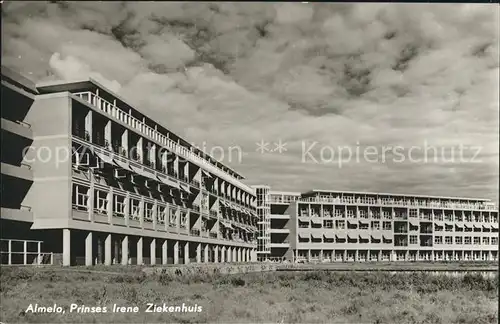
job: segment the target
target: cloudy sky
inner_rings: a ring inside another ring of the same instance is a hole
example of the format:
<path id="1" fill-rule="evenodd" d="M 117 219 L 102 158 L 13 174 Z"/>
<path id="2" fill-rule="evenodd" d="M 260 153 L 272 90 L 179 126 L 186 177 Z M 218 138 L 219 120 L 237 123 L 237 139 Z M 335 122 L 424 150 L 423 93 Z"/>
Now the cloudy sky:
<path id="1" fill-rule="evenodd" d="M 476 4 L 416 5 L 401 4 L 251 3 L 136 3 L 104 2 L 14 3 L 6 1 L 2 14 L 2 63 L 37 81 L 94 77 L 176 133 L 220 158 L 245 176 L 250 184 L 266 183 L 277 189 L 299 191 L 313 188 L 355 190 L 497 198 L 499 155 L 499 12 L 497 6 Z M 257 151 L 261 142 L 265 144 L 262 152 Z"/>

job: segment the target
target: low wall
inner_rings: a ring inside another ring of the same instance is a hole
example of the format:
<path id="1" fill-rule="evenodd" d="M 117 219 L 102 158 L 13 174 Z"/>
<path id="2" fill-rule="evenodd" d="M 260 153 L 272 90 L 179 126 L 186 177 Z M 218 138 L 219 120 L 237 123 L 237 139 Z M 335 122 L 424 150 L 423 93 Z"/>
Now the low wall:
<path id="1" fill-rule="evenodd" d="M 254 263 L 248 264 L 225 264 L 221 263 L 219 264 L 200 264 L 178 265 L 147 267 L 142 269 L 143 272 L 147 274 L 158 274 L 181 275 L 206 274 L 231 274 L 246 273 L 261 272 L 276 271 L 279 265 L 277 264 Z"/>

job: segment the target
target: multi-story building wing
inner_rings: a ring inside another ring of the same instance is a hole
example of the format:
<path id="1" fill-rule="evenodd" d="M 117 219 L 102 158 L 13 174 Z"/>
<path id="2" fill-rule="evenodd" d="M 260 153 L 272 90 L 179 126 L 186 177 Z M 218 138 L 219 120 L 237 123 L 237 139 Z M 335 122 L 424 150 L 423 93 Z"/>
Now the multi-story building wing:
<path id="1" fill-rule="evenodd" d="M 257 252 L 259 261 L 276 261 L 291 260 L 293 256 L 291 249 L 291 244 L 296 232 L 290 212 L 291 204 L 301 197 L 299 192 L 271 191 L 269 186 L 254 186 L 257 197 L 257 211 L 259 218 L 259 226 L 258 247 Z"/>
<path id="2" fill-rule="evenodd" d="M 206 262 L 247 262 L 256 259 L 256 247 L 257 217 L 255 209 L 256 199 L 252 189 L 243 183 L 241 175 L 190 144 L 138 110 L 93 79 L 68 83 L 47 83 L 36 87 L 37 94 L 31 96 L 32 105 L 25 107 L 25 120 L 30 126 L 31 146 L 25 152 L 24 161 L 31 169 L 31 185 L 21 203 L 31 206 L 30 233 L 41 233 L 43 245 L 52 252 L 61 253 L 63 265 L 105 263 L 140 264 Z"/>
<path id="3" fill-rule="evenodd" d="M 38 92 L 33 82 L 7 68 L 2 67 L 1 94 L 2 105 L 1 112 L 1 219 L 0 229 L 1 233 L 0 247 L 2 263 L 20 263 L 27 260 L 28 255 L 22 252 L 28 249 L 37 252 L 41 251 L 41 243 L 32 236 L 32 240 L 14 240 L 18 235 L 22 235 L 29 231 L 25 224 L 33 221 L 33 210 L 25 201 L 27 194 L 33 184 L 34 177 L 33 172 L 29 164 L 23 162 L 23 149 L 33 143 L 33 135 L 32 126 L 25 121 Z M 17 251 L 20 253 L 9 253 L 9 251 Z"/>
<path id="4" fill-rule="evenodd" d="M 297 196 L 289 195 L 289 201 L 271 191 L 261 199 L 270 201 L 270 218 L 280 218 L 277 222 L 271 221 L 270 231 L 272 240 L 274 232 L 286 238 L 282 245 L 271 245 L 264 255 L 278 255 L 297 262 L 388 261 L 425 261 L 498 260 L 498 207 L 489 200 L 483 199 L 390 194 L 380 193 L 314 190 Z"/>

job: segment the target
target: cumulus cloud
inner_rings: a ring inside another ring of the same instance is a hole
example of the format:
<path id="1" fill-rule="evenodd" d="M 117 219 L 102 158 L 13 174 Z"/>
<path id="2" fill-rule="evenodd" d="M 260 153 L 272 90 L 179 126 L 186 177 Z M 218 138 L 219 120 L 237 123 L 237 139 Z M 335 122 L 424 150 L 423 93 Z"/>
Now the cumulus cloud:
<path id="1" fill-rule="evenodd" d="M 489 5 L 476 4 L 452 5 L 288 3 L 156 3 L 99 2 L 17 3 L 4 3 L 2 56 L 5 64 L 38 80 L 56 76 L 65 80 L 91 76 L 115 90 L 169 128 L 199 145 L 204 142 L 209 146 L 240 146 L 244 153 L 241 163 L 225 158 L 226 162 L 246 176 L 252 184 L 267 183 L 278 189 L 293 190 L 324 188 L 488 197 L 496 199 L 498 187 L 499 13 Z M 428 145 L 448 150 L 454 147 L 467 146 L 464 154 L 470 159 L 476 146 L 480 148 L 474 163 L 460 160 L 427 163 L 389 160 L 372 163 L 362 157 L 339 166 L 334 162 L 302 161 L 303 146 L 317 143 L 312 152 L 315 159 L 332 148 L 347 146 L 353 151 L 370 147 L 377 149 L 380 158 L 385 147 L 400 146 L 407 152 L 410 148 Z M 287 152 L 256 153 L 256 142 L 266 141 L 272 149 L 280 139 L 287 144 Z"/>
<path id="2" fill-rule="evenodd" d="M 72 56 L 68 56 L 62 59 L 60 53 L 55 52 L 51 57 L 49 61 L 49 66 L 51 67 L 58 77 L 66 81 L 72 81 L 84 79 L 88 78 L 92 78 L 117 94 L 122 86 L 115 80 L 110 81 L 103 76 L 99 73 L 91 70 L 89 65 L 83 62 Z"/>

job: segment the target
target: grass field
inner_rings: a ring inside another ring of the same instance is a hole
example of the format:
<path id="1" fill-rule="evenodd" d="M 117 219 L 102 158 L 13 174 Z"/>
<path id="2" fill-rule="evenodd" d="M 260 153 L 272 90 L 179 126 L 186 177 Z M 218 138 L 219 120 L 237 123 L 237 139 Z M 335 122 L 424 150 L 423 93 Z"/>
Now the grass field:
<path id="1" fill-rule="evenodd" d="M 460 278 L 427 275 L 422 273 L 394 275 L 382 272 L 330 272 L 322 271 L 293 273 L 285 272 L 273 272 L 227 275 L 216 275 L 201 271 L 194 275 L 145 275 L 140 268 L 119 268 L 114 272 L 85 273 L 52 269 L 41 271 L 29 268 L 12 268 L 2 267 L 1 272 L 1 290 L 0 321 L 7 323 L 193 323 L 222 323 L 498 323 L 498 277 L 490 279 L 470 275 Z M 147 303 L 164 304 L 171 305 L 201 306 L 203 311 L 196 313 L 145 313 Z M 65 314 L 25 312 L 30 303 L 45 306 L 56 304 L 65 310 Z M 70 312 L 71 303 L 93 307 L 107 307 L 108 313 L 84 313 Z M 139 313 L 113 313 L 110 309 L 114 303 L 123 306 L 139 306 Z"/>

